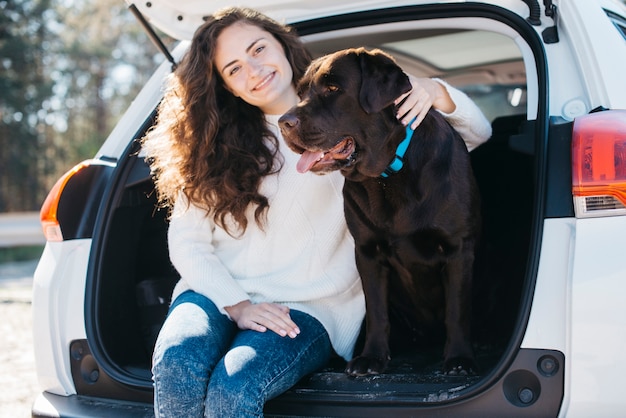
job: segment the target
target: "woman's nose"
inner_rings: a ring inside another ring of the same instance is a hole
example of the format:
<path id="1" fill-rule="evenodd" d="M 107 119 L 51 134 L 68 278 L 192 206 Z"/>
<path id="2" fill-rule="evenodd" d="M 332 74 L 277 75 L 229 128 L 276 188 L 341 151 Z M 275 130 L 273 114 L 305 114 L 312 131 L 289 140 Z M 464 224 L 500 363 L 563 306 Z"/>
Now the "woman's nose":
<path id="1" fill-rule="evenodd" d="M 253 59 L 249 61 L 249 71 L 251 76 L 256 76 L 260 74 L 262 68 L 262 64 L 256 60 Z"/>

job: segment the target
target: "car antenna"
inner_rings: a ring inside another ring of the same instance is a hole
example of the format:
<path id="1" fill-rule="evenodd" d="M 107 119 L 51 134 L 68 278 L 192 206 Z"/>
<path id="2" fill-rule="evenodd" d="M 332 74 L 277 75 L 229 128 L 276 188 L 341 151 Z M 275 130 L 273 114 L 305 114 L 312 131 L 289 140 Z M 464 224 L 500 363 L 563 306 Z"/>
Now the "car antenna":
<path id="1" fill-rule="evenodd" d="M 176 70 L 177 64 L 175 60 L 167 48 L 151 26 L 134 4 L 130 4 L 129 7 L 130 10 L 144 28 L 152 41 L 160 51 L 164 54 L 166 58 L 172 65 L 172 71 Z"/>

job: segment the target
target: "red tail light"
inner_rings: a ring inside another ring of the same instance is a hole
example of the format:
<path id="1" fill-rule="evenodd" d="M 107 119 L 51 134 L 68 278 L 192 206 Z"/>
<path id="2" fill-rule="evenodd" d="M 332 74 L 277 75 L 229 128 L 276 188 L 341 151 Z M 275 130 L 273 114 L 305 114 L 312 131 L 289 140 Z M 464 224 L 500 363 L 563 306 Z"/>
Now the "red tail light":
<path id="1" fill-rule="evenodd" d="M 589 114 L 578 118 L 574 121 L 572 145 L 572 159 L 573 189 L 576 217 L 585 217 L 626 215 L 626 110 L 610 110 Z"/>
<path id="2" fill-rule="evenodd" d="M 63 237 L 60 225 L 57 216 L 58 205 L 64 189 L 67 183 L 70 179 L 74 175 L 90 165 L 92 160 L 87 160 L 78 164 L 64 174 L 55 184 L 50 191 L 43 204 L 40 211 L 40 219 L 45 238 L 49 241 L 55 242 L 62 241 Z"/>

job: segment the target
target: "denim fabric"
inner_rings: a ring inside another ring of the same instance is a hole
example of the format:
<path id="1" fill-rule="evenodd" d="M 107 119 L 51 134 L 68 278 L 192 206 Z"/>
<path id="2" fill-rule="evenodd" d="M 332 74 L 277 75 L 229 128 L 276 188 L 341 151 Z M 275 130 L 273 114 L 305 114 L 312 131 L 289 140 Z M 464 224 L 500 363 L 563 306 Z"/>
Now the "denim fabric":
<path id="1" fill-rule="evenodd" d="M 262 333 L 248 330 L 239 330 L 235 323 L 222 314 L 210 300 L 196 292 L 188 291 L 175 298 L 157 340 L 153 357 L 153 374 L 155 390 L 155 417 L 263 417 L 263 406 L 266 401 L 286 391 L 304 376 L 323 366 L 328 360 L 332 350 L 328 335 L 321 323 L 311 316 L 294 309 L 289 313 L 302 332 L 296 338 L 282 337 L 270 331 Z"/>

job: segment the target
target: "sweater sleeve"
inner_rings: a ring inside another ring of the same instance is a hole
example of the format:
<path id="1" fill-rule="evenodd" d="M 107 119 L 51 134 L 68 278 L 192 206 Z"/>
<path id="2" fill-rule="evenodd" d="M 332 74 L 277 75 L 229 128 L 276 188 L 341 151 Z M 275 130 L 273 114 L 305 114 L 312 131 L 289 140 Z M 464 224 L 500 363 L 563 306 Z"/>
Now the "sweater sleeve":
<path id="1" fill-rule="evenodd" d="M 456 106 L 455 110 L 451 113 L 440 112 L 457 132 L 461 135 L 465 142 L 469 151 L 471 151 L 486 141 L 491 137 L 492 131 L 491 125 L 477 105 L 466 94 L 450 85 L 444 81 L 439 79 L 433 79 L 442 85 L 446 89 Z"/>
<path id="2" fill-rule="evenodd" d="M 176 202 L 172 215 L 168 232 L 168 240 L 170 259 L 188 288 L 211 299 L 223 314 L 228 315 L 224 309 L 225 306 L 231 306 L 249 298 L 249 296 L 236 281 L 215 254 L 213 242 L 213 236 L 215 225 L 212 219 L 202 209 L 192 204 L 188 204 L 186 197 L 182 196 Z"/>

